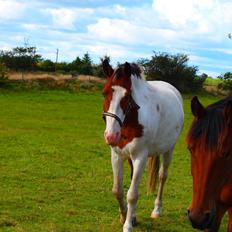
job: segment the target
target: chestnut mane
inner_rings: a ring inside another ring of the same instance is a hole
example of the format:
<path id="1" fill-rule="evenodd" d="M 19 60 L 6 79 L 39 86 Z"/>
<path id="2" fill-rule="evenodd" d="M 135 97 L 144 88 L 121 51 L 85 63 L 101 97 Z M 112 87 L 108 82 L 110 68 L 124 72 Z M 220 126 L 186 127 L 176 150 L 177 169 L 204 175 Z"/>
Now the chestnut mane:
<path id="1" fill-rule="evenodd" d="M 203 115 L 199 119 L 195 119 L 193 122 L 186 139 L 187 143 L 190 144 L 194 143 L 195 140 L 198 140 L 205 149 L 210 150 L 216 150 L 221 142 L 221 139 L 224 138 L 224 133 L 226 133 L 226 124 L 224 116 L 223 111 L 228 101 L 232 101 L 232 96 L 229 96 L 225 98 L 213 104 L 212 104 L 205 108 L 205 111 Z"/>

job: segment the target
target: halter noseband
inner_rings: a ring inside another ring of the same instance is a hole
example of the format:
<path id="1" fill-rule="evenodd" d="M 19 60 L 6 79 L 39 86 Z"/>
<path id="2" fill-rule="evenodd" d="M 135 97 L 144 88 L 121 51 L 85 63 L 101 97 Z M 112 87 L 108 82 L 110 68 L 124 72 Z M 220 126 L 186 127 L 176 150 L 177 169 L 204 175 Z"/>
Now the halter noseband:
<path id="1" fill-rule="evenodd" d="M 102 113 L 104 121 L 106 118 L 106 116 L 112 117 L 113 118 L 119 123 L 120 127 L 123 127 L 123 125 L 125 121 L 126 116 L 128 115 L 133 108 L 137 110 L 141 107 L 140 106 L 136 104 L 136 103 L 132 97 L 130 94 L 128 97 L 129 98 L 128 103 L 128 107 L 126 111 L 124 121 L 123 121 L 115 114 L 108 112 L 104 112 Z"/>

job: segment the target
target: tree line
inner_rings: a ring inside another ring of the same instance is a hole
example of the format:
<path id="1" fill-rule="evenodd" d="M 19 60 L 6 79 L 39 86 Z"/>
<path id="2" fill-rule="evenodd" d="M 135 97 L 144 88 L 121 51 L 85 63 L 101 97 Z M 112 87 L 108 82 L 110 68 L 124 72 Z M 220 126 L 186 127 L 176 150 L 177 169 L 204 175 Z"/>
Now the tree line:
<path id="1" fill-rule="evenodd" d="M 70 73 L 74 75 L 80 74 L 87 75 L 94 75 L 101 76 L 104 74 L 101 70 L 100 65 L 95 65 L 92 61 L 90 55 L 86 53 L 81 57 L 77 56 L 76 59 L 70 62 L 54 62 L 49 59 L 44 59 L 41 55 L 37 53 L 36 47 L 16 47 L 11 50 L 7 51 L 0 51 L 0 63 L 5 65 L 10 71 L 23 72 L 34 71 L 55 72 L 66 73 Z"/>
<path id="2" fill-rule="evenodd" d="M 7 70 L 19 72 L 37 71 L 50 72 L 67 73 L 77 77 L 79 74 L 88 75 L 92 75 L 100 77 L 104 77 L 104 74 L 102 70 L 102 61 L 107 58 L 110 62 L 110 56 L 101 57 L 98 64 L 94 64 L 88 52 L 87 52 L 81 57 L 77 56 L 72 62 L 54 62 L 48 59 L 44 59 L 41 55 L 37 53 L 36 47 L 24 47 L 17 47 L 7 51 L 0 51 L 0 79 L 4 80 L 6 76 Z M 149 59 L 141 59 L 137 61 L 144 69 L 144 74 L 148 80 L 162 80 L 170 83 L 182 92 L 189 92 L 201 89 L 205 80 L 208 76 L 205 74 L 197 75 L 198 70 L 198 66 L 190 66 L 188 63 L 189 59 L 187 55 L 183 54 L 177 54 L 173 55 L 166 53 L 160 53 L 154 52 L 152 57 Z M 226 83 L 225 86 L 231 88 L 232 78 L 232 73 L 229 72 L 219 77 Z"/>

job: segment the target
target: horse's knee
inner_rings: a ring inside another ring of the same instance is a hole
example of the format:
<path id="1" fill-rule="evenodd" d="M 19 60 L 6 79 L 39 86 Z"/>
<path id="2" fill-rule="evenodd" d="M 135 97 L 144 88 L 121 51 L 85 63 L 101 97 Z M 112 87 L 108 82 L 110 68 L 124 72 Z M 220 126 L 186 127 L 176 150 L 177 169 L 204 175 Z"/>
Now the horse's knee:
<path id="1" fill-rule="evenodd" d="M 123 197 L 123 191 L 118 188 L 115 188 L 115 186 L 112 190 L 113 195 L 118 199 L 124 198 Z"/>
<path id="2" fill-rule="evenodd" d="M 138 193 L 134 192 L 129 190 L 127 194 L 127 199 L 128 203 L 131 203 L 132 204 L 137 202 L 138 198 Z"/>

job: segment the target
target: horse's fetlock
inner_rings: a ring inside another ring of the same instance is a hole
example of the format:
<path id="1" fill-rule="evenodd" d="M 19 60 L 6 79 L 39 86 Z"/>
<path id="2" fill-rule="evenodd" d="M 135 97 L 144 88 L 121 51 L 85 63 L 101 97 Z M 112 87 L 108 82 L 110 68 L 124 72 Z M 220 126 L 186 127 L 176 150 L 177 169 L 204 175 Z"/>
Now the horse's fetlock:
<path id="1" fill-rule="evenodd" d="M 161 208 L 162 206 L 162 199 L 156 199 L 155 202 L 155 207 L 157 207 Z"/>

